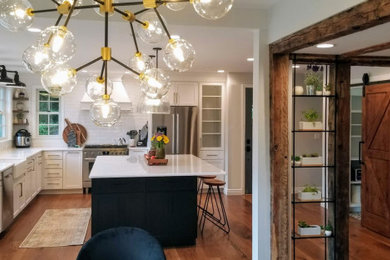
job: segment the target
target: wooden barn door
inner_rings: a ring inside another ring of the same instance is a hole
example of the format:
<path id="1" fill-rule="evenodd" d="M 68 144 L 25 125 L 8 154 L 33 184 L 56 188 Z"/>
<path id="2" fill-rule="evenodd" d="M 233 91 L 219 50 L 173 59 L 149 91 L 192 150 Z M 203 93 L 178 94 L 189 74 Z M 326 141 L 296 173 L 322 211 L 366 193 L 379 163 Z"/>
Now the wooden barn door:
<path id="1" fill-rule="evenodd" d="M 372 230 L 385 236 L 390 237 L 390 84 L 381 84 L 379 85 L 373 85 L 365 87 L 365 95 L 363 98 L 362 123 L 363 139 L 363 149 L 362 182 L 362 225 L 367 228 Z"/>

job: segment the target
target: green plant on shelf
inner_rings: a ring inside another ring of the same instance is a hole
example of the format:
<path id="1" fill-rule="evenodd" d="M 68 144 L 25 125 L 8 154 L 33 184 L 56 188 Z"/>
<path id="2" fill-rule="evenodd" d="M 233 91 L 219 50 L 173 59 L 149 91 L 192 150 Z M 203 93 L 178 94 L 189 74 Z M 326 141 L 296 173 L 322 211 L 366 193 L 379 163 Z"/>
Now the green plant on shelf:
<path id="1" fill-rule="evenodd" d="M 295 156 L 291 156 L 291 160 L 294 161 L 298 162 L 299 161 L 302 159 L 300 158 L 302 157 L 298 156 L 293 157 Z"/>
<path id="2" fill-rule="evenodd" d="M 298 227 L 305 228 L 307 228 L 311 226 L 309 225 L 304 221 L 298 221 Z"/>
<path id="3" fill-rule="evenodd" d="M 317 111 L 313 109 L 309 109 L 305 111 L 302 111 L 302 114 L 306 121 L 310 122 L 314 122 L 313 123 L 319 119 L 319 115 Z"/>
<path id="4" fill-rule="evenodd" d="M 313 87 L 317 90 L 318 86 L 319 88 L 320 86 L 322 91 L 322 80 L 320 79 L 320 75 L 318 73 L 311 71 L 310 71 L 306 73 L 305 76 L 304 82 L 306 86 L 310 86 L 308 85 L 315 86 Z"/>
<path id="5" fill-rule="evenodd" d="M 302 192 L 306 192 L 317 193 L 319 192 L 319 189 L 317 187 L 308 185 L 305 185 L 305 187 L 302 191 Z"/>
<path id="6" fill-rule="evenodd" d="M 332 89 L 332 84 L 327 84 L 325 87 L 326 92 L 327 91 L 331 91 Z"/>
<path id="7" fill-rule="evenodd" d="M 323 89 L 322 85 L 318 85 L 317 87 L 316 85 L 316 91 L 321 91 L 321 93 Z"/>
<path id="8" fill-rule="evenodd" d="M 328 225 L 324 226 L 322 225 L 320 226 L 322 230 L 328 231 L 332 231 L 333 230 L 333 226 L 329 223 Z"/>

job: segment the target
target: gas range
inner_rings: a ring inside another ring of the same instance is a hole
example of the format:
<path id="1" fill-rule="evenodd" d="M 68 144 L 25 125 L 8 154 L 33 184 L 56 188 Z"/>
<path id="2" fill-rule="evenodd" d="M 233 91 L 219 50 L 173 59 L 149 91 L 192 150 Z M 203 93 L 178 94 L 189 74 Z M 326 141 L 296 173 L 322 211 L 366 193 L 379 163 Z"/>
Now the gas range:
<path id="1" fill-rule="evenodd" d="M 91 181 L 89 177 L 92 168 L 97 156 L 108 156 L 108 155 L 112 156 L 129 155 L 129 150 L 127 145 L 120 145 L 105 144 L 101 145 L 85 145 L 83 151 L 83 168 L 82 172 L 83 182 L 83 187 L 86 190 L 91 187 Z"/>

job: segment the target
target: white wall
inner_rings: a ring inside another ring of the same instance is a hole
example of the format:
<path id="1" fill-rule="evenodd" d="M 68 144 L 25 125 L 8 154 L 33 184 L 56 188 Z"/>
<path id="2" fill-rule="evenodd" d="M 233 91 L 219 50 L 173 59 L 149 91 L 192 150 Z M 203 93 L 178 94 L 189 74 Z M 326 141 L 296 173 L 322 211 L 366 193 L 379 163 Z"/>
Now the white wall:
<path id="1" fill-rule="evenodd" d="M 281 0 L 270 9 L 268 25 L 268 29 L 269 33 L 268 38 L 268 42 L 270 43 L 281 38 L 313 24 L 358 4 L 364 2 L 364 0 L 315 0 L 317 1 L 309 0 Z"/>
<path id="2" fill-rule="evenodd" d="M 122 137 L 128 138 L 126 132 L 133 129 L 139 130 L 148 121 L 151 128 L 151 116 L 147 114 L 140 114 L 135 111 L 141 94 L 138 81 L 128 76 L 129 80 L 126 81 L 125 88 L 134 108 L 134 112 L 126 111 L 121 111 L 121 117 L 118 123 L 110 128 L 98 127 L 89 119 L 89 110 L 81 110 L 81 100 L 85 92 L 85 82 L 88 76 L 88 74 L 78 73 L 78 84 L 71 93 L 62 97 L 62 115 L 60 119 L 60 136 L 56 137 L 39 137 L 37 131 L 37 115 L 36 98 L 37 89 L 42 89 L 40 81 L 40 76 L 36 74 L 25 73 L 21 73 L 20 79 L 27 84 L 27 94 L 30 98 L 29 105 L 30 112 L 28 116 L 30 124 L 27 128 L 32 134 L 33 138 L 33 146 L 51 146 L 66 145 L 62 139 L 62 132 L 66 125 L 63 120 L 67 118 L 72 122 L 81 124 L 87 129 L 88 135 L 87 144 L 113 144 L 117 138 Z M 215 73 L 186 73 L 180 74 L 172 73 L 171 76 L 172 81 L 212 82 L 226 82 L 226 75 Z M 122 74 L 112 70 L 112 81 L 121 81 Z"/>
<path id="3" fill-rule="evenodd" d="M 227 78 L 227 100 L 226 107 L 227 119 L 226 123 L 227 151 L 227 160 L 229 173 L 228 180 L 228 194 L 244 194 L 245 190 L 245 185 L 244 176 L 245 172 L 244 168 L 245 164 L 244 155 L 244 145 L 242 137 L 245 133 L 245 118 L 243 118 L 244 101 L 245 93 L 243 89 L 243 84 L 253 85 L 253 73 L 228 73 Z"/>

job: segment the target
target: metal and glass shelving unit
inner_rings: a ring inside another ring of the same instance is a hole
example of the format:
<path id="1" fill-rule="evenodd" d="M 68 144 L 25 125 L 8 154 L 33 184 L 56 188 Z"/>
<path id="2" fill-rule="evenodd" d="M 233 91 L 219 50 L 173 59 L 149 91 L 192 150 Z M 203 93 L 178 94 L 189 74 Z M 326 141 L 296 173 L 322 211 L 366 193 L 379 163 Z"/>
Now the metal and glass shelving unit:
<path id="1" fill-rule="evenodd" d="M 292 96 L 292 129 L 291 134 L 292 144 L 291 151 L 293 158 L 301 154 L 297 154 L 302 138 L 311 138 L 314 140 L 316 136 L 318 142 L 313 142 L 313 146 L 321 142 L 322 159 L 323 165 L 296 165 L 295 160 L 291 160 L 291 181 L 292 185 L 291 208 L 292 231 L 291 233 L 292 243 L 291 247 L 293 259 L 301 259 L 299 255 L 301 251 L 305 251 L 309 248 L 309 244 L 302 246 L 298 243 L 308 242 L 312 245 L 316 243 L 320 244 L 318 248 L 323 248 L 324 252 L 314 252 L 317 254 L 310 257 L 317 259 L 333 259 L 334 256 L 335 232 L 337 232 L 337 224 L 334 217 L 336 196 L 334 191 L 336 187 L 334 175 L 336 171 L 335 159 L 336 157 L 336 148 L 335 144 L 336 140 L 336 110 L 335 79 L 332 80 L 333 88 L 330 95 L 307 95 L 306 92 L 302 95 L 296 95 L 295 88 L 298 85 L 303 85 L 302 72 L 297 71 L 296 59 L 293 59 Z M 299 119 L 296 113 L 297 107 L 305 102 L 313 104 L 318 102 L 322 104 L 322 114 L 323 129 L 319 130 L 307 130 L 297 129 Z M 297 178 L 306 171 L 304 174 L 321 174 L 322 190 L 322 198 L 319 200 L 298 200 L 298 196 Z M 319 235 L 302 236 L 298 234 L 298 221 L 307 221 L 309 225 L 321 225 L 325 227 L 329 223 L 333 226 L 332 235 L 326 236 L 323 232 Z M 303 210 L 318 211 L 318 221 L 321 223 L 309 223 L 309 221 L 304 219 L 298 219 L 300 214 L 302 218 L 302 210 L 299 214 L 295 210 L 301 206 Z M 322 67 L 322 71 L 317 72 L 323 76 L 324 86 L 329 83 L 329 76 L 330 64 L 317 64 L 314 60 L 311 65 L 314 64 L 320 68 Z M 301 68 L 306 68 L 307 64 L 299 64 Z"/>

